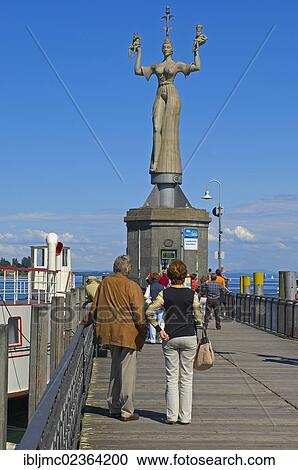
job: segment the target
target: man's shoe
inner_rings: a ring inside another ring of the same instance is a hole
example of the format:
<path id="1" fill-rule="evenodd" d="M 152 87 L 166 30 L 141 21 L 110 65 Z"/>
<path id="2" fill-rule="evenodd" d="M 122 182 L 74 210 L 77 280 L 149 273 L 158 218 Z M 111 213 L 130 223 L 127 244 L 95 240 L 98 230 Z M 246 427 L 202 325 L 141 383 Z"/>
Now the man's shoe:
<path id="1" fill-rule="evenodd" d="M 176 421 L 171 420 L 166 418 L 164 421 L 165 424 L 172 425 L 176 424 Z"/>
<path id="2" fill-rule="evenodd" d="M 139 419 L 139 415 L 137 413 L 133 413 L 133 414 L 127 417 L 123 416 L 120 417 L 120 420 L 124 422 L 133 421 L 138 420 Z"/>
<path id="3" fill-rule="evenodd" d="M 216 328 L 217 330 L 221 330 L 221 326 L 219 325 L 217 325 Z"/>
<path id="4" fill-rule="evenodd" d="M 121 414 L 120 412 L 118 413 L 113 413 L 109 412 L 108 415 L 108 417 L 116 419 L 120 419 L 121 418 Z"/>
<path id="5" fill-rule="evenodd" d="M 187 425 L 191 424 L 191 421 L 187 422 L 179 421 L 177 422 L 182 425 Z"/>

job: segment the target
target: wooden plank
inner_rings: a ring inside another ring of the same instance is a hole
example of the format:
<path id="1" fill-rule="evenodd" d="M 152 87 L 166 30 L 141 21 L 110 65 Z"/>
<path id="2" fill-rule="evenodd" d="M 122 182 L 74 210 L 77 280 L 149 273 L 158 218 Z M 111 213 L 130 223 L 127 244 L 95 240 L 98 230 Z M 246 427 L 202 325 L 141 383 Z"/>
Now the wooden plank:
<path id="1" fill-rule="evenodd" d="M 107 408 L 106 397 L 110 367 L 110 359 L 100 358 L 94 360 L 93 374 L 83 424 L 81 443 L 81 449 L 287 449 L 298 449 L 298 405 L 297 342 L 289 339 L 284 339 L 235 322 L 223 321 L 221 331 L 215 331 L 214 324 L 210 325 L 209 333 L 214 347 L 217 352 L 215 365 L 211 370 L 194 373 L 193 416 L 191 426 L 168 426 L 163 423 L 165 408 L 164 392 L 165 388 L 165 377 L 163 353 L 160 345 L 145 345 L 142 352 L 138 354 L 138 369 L 135 405 L 141 417 L 139 421 L 125 423 L 106 417 Z"/>
<path id="2" fill-rule="evenodd" d="M 29 383 L 29 392 L 28 415 L 29 420 L 31 419 L 43 394 L 47 384 L 47 360 L 49 317 L 50 306 L 46 305 L 32 305 L 31 322 L 30 349 Z"/>
<path id="3" fill-rule="evenodd" d="M 7 434 L 7 410 L 8 388 L 8 324 L 0 324 L 0 450 L 6 450 Z"/>
<path id="4" fill-rule="evenodd" d="M 56 311 L 56 297 L 53 297 L 51 302 L 50 313 L 50 376 L 52 377 L 57 365 L 57 351 L 56 344 L 57 332 Z"/>
<path id="5" fill-rule="evenodd" d="M 56 300 L 56 320 L 57 324 L 56 347 L 56 366 L 57 368 L 59 364 L 62 357 L 64 353 L 64 339 L 65 317 L 65 301 L 64 297 L 57 297 Z"/>
<path id="6" fill-rule="evenodd" d="M 65 324 L 64 345 L 64 350 L 65 352 L 70 342 L 72 336 L 71 323 L 72 319 L 71 298 L 73 294 L 71 292 L 67 292 L 66 294 L 65 303 Z"/>

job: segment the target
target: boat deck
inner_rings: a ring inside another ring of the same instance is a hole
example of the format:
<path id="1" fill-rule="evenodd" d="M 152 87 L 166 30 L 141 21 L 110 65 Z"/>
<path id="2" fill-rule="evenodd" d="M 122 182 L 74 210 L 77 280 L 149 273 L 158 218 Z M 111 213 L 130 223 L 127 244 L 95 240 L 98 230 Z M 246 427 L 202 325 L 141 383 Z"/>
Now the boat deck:
<path id="1" fill-rule="evenodd" d="M 227 320 L 222 323 L 223 327 L 221 331 L 215 331 L 213 323 L 209 331 L 216 354 L 215 366 L 210 370 L 202 372 L 195 371 L 194 377 L 193 419 L 190 426 L 173 425 L 169 426 L 163 423 L 165 409 L 164 392 L 165 386 L 163 357 L 160 345 L 146 345 L 138 357 L 138 372 L 135 405 L 141 417 L 139 421 L 124 423 L 106 416 L 106 394 L 109 376 L 110 358 L 95 358 L 93 372 L 84 419 L 80 445 L 81 449 L 298 449 L 298 341 L 281 338 L 245 325 Z"/>

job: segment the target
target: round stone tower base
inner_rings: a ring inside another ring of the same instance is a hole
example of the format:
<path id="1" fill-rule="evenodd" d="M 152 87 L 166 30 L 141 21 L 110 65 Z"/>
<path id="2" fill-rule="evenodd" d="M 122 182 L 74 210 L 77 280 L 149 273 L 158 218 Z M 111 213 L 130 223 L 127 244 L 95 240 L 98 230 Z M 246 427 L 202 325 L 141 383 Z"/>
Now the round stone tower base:
<path id="1" fill-rule="evenodd" d="M 130 257 L 132 262 L 132 270 L 131 277 L 143 287 L 147 286 L 145 280 L 149 272 L 159 272 L 163 268 L 173 259 L 178 258 L 183 260 L 186 264 L 188 269 L 188 273 L 196 273 L 200 276 L 208 272 L 208 227 L 211 220 L 207 211 L 190 207 L 176 208 L 161 208 L 141 207 L 143 208 L 129 209 L 124 220 L 127 225 L 127 253 Z M 185 249 L 183 241 L 184 228 L 198 228 L 198 238 L 197 249 L 191 250 Z"/>

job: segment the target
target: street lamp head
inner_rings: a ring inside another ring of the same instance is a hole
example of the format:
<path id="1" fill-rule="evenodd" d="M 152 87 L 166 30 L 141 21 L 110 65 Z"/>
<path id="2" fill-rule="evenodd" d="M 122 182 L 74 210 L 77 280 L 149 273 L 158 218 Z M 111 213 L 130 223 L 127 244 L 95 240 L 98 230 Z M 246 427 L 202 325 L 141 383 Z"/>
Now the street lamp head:
<path id="1" fill-rule="evenodd" d="M 204 196 L 202 196 L 202 199 L 209 200 L 213 199 L 212 198 L 212 197 L 209 192 L 210 191 L 206 190 Z"/>

